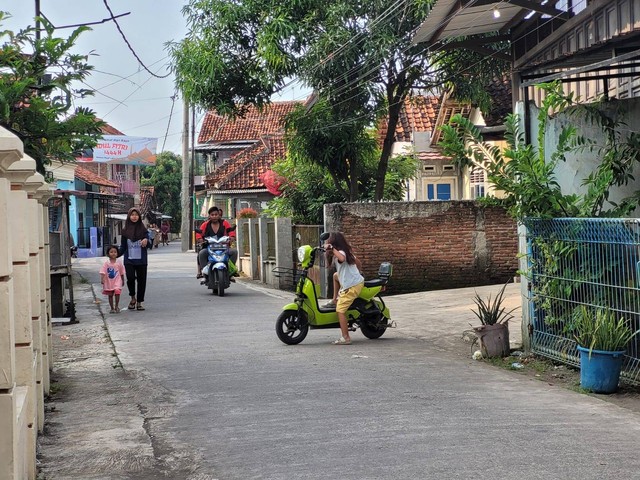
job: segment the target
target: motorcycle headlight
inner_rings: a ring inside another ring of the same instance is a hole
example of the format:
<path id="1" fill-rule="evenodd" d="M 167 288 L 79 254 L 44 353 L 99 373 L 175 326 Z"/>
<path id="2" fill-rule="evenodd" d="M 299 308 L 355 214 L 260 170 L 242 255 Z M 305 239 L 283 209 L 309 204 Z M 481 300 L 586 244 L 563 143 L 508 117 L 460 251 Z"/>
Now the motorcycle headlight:
<path id="1" fill-rule="evenodd" d="M 302 263 L 304 261 L 305 257 L 305 246 L 302 246 L 298 248 L 297 253 L 298 261 Z"/>

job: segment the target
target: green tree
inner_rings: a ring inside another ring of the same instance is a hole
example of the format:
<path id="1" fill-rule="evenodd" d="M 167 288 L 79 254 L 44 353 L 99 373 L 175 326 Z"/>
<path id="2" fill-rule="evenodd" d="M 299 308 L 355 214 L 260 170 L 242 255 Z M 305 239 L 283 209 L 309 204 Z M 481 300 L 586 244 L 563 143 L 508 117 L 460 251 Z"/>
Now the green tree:
<path id="1" fill-rule="evenodd" d="M 172 225 L 178 228 L 181 224 L 182 211 L 181 208 L 181 189 L 182 161 L 180 156 L 172 152 L 165 151 L 157 155 L 156 166 L 150 166 L 142 168 L 141 173 L 141 186 L 154 186 L 154 196 L 159 209 L 164 213 L 172 217 Z"/>
<path id="2" fill-rule="evenodd" d="M 44 166 L 50 164 L 51 160 L 72 161 L 84 150 L 96 146 L 104 122 L 99 121 L 91 110 L 81 107 L 73 107 L 73 99 L 84 98 L 93 94 L 91 90 L 74 87 L 75 83 L 84 80 L 94 68 L 87 63 L 88 56 L 70 53 L 78 37 L 87 27 L 77 28 L 67 39 L 55 37 L 53 26 L 45 19 L 40 19 L 42 27 L 41 38 L 37 38 L 35 29 L 31 27 L 15 32 L 7 30 L 0 31 L 0 125 L 16 134 L 23 141 L 25 153 L 35 159 L 39 173 L 44 173 Z M 9 16 L 6 12 L 0 12 L 0 23 Z"/>
<path id="3" fill-rule="evenodd" d="M 338 119 L 346 119 L 345 113 L 350 112 L 351 120 L 370 125 L 384 115 L 389 121 L 375 174 L 375 200 L 383 200 L 386 176 L 396 126 L 404 98 L 415 88 L 428 89 L 446 87 L 465 96 L 484 93 L 483 87 L 506 66 L 504 61 L 474 53 L 436 49 L 428 50 L 424 44 L 412 45 L 412 34 L 429 12 L 434 0 L 408 0 L 399 5 L 383 0 L 358 1 L 354 0 L 301 0 L 286 2 L 279 0 L 190 0 L 183 10 L 190 28 L 188 37 L 181 42 L 170 45 L 177 85 L 187 100 L 204 108 L 214 108 L 223 114 L 239 115 L 248 104 L 265 105 L 272 95 L 286 87 L 288 78 L 297 77 L 330 105 Z"/>
<path id="4" fill-rule="evenodd" d="M 279 187 L 283 193 L 269 202 L 266 213 L 276 217 L 291 217 L 295 223 L 306 224 L 322 224 L 324 216 L 323 210 L 324 204 L 339 203 L 350 200 L 346 197 L 346 180 L 338 181 L 341 187 L 337 186 L 335 178 L 324 168 L 312 162 L 297 162 L 291 156 L 278 162 L 272 167 L 274 171 L 287 180 Z M 395 201 L 403 200 L 407 181 L 415 175 L 418 161 L 413 155 L 391 157 L 387 174 L 385 194 L 384 200 Z M 362 172 L 358 186 L 362 200 L 370 200 L 374 198 L 375 192 L 375 175 L 379 150 L 375 149 L 362 163 Z"/>

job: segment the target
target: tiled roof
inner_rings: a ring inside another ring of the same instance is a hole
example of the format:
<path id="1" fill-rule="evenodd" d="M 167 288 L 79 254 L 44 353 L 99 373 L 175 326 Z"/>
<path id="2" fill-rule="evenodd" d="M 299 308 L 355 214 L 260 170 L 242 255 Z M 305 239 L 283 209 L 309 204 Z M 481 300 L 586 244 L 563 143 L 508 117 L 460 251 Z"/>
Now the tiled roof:
<path id="1" fill-rule="evenodd" d="M 503 125 L 508 114 L 513 113 L 511 79 L 506 75 L 501 78 L 495 78 L 493 82 L 486 88 L 491 98 L 491 109 L 489 113 L 483 116 L 487 127 Z"/>
<path id="2" fill-rule="evenodd" d="M 430 161 L 445 161 L 450 162 L 452 158 L 443 154 L 440 148 L 432 147 L 430 151 L 425 151 L 417 153 L 418 160 L 429 162 Z"/>
<path id="3" fill-rule="evenodd" d="M 125 135 L 125 134 L 108 124 L 106 124 L 102 127 L 101 128 L 101 132 L 105 135 Z"/>
<path id="4" fill-rule="evenodd" d="M 285 116 L 293 111 L 297 105 L 302 105 L 304 102 L 292 101 L 285 102 L 274 102 L 266 106 L 260 112 L 256 106 L 250 106 L 242 118 L 229 119 L 218 114 L 214 111 L 207 112 L 198 137 L 198 144 L 229 142 L 247 140 L 257 140 L 266 135 L 282 131 Z"/>
<path id="5" fill-rule="evenodd" d="M 401 109 L 396 127 L 395 142 L 411 142 L 413 132 L 431 132 L 434 128 L 438 112 L 439 98 L 434 96 L 427 96 L 413 95 L 405 99 L 402 109 Z M 384 117 L 379 124 L 378 137 L 381 144 L 387 134 L 388 118 Z"/>
<path id="6" fill-rule="evenodd" d="M 100 176 L 84 168 L 80 167 L 76 167 L 74 174 L 76 178 L 80 179 L 87 184 L 96 185 L 115 188 L 120 186 L 118 184 Z"/>
<path id="7" fill-rule="evenodd" d="M 432 136 L 431 145 L 437 145 L 440 140 L 441 135 L 441 131 L 440 127 L 443 125 L 448 125 L 451 119 L 454 115 L 459 114 L 468 119 L 472 109 L 471 104 L 467 103 L 462 103 L 451 100 L 446 100 L 440 110 L 434 126 L 434 131 Z"/>
<path id="8" fill-rule="evenodd" d="M 233 156 L 224 164 L 206 177 L 205 182 L 208 188 L 214 188 L 218 190 L 247 189 L 266 188 L 260 176 L 269 170 L 274 162 L 285 157 L 286 149 L 285 144 L 281 135 L 273 135 L 264 137 L 254 145 Z"/>

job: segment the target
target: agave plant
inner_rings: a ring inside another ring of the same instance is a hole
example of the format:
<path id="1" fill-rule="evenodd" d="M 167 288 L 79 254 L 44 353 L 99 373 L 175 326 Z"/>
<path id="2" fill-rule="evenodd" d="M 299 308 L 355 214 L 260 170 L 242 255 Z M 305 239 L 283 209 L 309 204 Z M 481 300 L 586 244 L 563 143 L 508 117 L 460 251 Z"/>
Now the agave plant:
<path id="1" fill-rule="evenodd" d="M 485 301 L 476 291 L 474 299 L 474 303 L 476 304 L 476 310 L 472 309 L 473 313 L 477 316 L 483 325 L 490 325 L 506 323 L 513 318 L 512 312 L 516 310 L 518 306 L 508 311 L 502 305 L 504 298 L 504 292 L 507 285 L 506 283 L 492 301 L 491 294 Z"/>
<path id="2" fill-rule="evenodd" d="M 626 322 L 624 318 L 616 318 L 615 312 L 608 308 L 603 308 L 591 309 L 584 305 L 577 308 L 574 316 L 573 335 L 578 345 L 584 348 L 588 348 L 590 352 L 594 350 L 615 352 L 625 350 L 628 343 L 640 330 L 633 332 Z"/>

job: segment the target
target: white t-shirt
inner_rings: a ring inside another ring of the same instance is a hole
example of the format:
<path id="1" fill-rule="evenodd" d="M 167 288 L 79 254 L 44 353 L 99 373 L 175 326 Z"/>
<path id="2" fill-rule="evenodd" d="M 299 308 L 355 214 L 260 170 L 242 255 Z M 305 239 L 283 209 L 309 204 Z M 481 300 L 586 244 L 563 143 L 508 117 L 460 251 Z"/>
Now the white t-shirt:
<path id="1" fill-rule="evenodd" d="M 339 280 L 342 291 L 354 286 L 364 281 L 364 277 L 360 273 L 355 263 L 352 265 L 346 261 L 346 252 L 339 250 L 340 253 L 345 256 L 345 261 L 341 263 L 334 257 Z"/>

